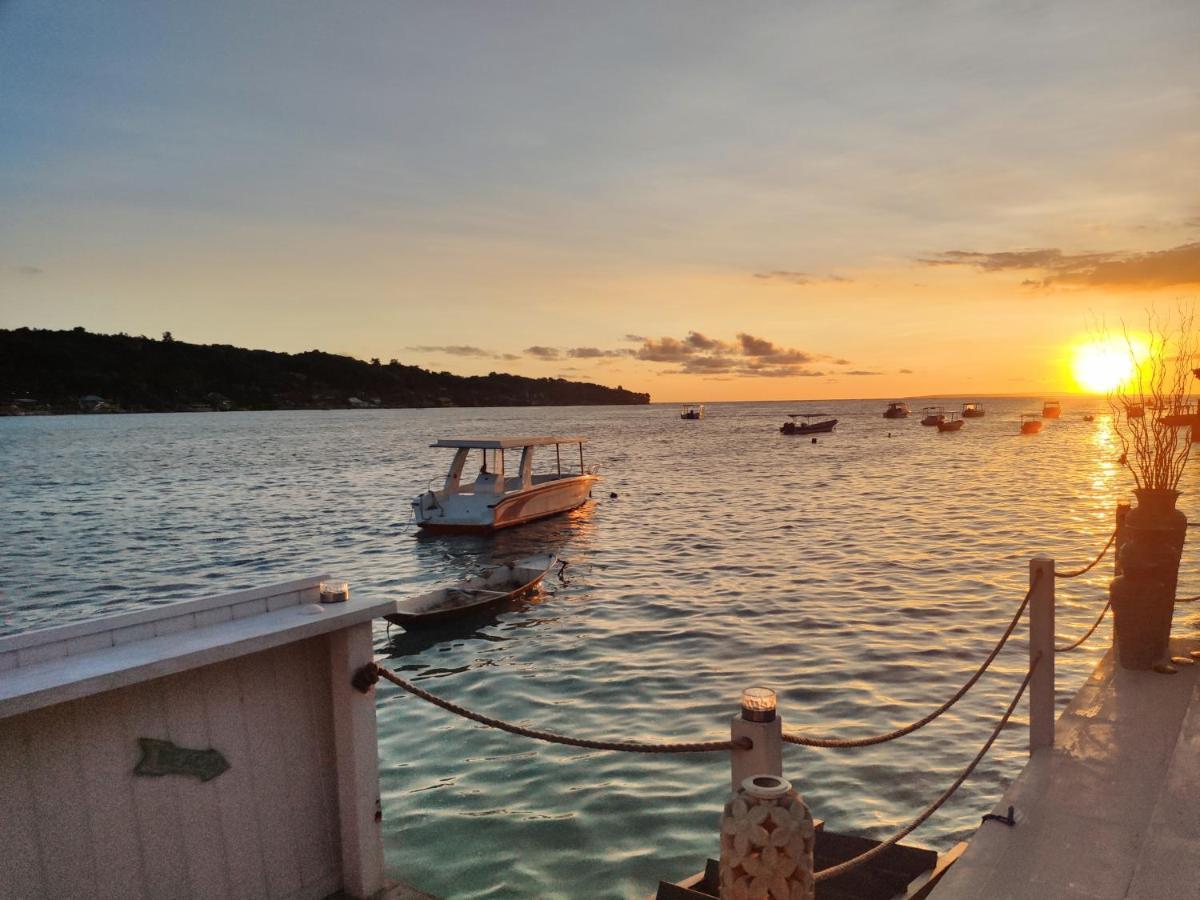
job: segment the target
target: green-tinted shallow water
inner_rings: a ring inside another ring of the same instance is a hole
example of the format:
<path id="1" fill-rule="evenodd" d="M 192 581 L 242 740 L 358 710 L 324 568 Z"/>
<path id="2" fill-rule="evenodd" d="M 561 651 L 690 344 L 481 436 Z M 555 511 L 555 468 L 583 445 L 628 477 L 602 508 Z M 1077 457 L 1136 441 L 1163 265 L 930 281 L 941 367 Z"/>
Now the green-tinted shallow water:
<path id="1" fill-rule="evenodd" d="M 29 418 L 0 420 L 0 582 L 4 633 L 321 571 L 347 576 L 356 595 L 400 598 L 459 578 L 485 563 L 550 549 L 571 560 L 569 585 L 550 582 L 542 596 L 454 626 L 412 635 L 377 627 L 377 650 L 388 662 L 432 691 L 498 717 L 584 736 L 658 740 L 724 738 L 742 686 L 759 682 L 778 688 L 786 728 L 835 733 L 876 732 L 916 718 L 953 691 L 986 654 L 1025 591 L 1029 556 L 1047 551 L 1066 569 L 1088 561 L 1109 536 L 1114 503 L 1129 491 L 1107 420 L 1083 423 L 1084 412 L 1104 412 L 1095 401 L 1075 400 L 1038 437 L 1016 437 L 1016 416 L 1037 403 L 995 399 L 987 416 L 954 435 L 879 417 L 885 403 L 712 404 L 702 422 L 682 422 L 674 406 Z M 379 689 L 381 780 L 388 862 L 406 880 L 441 896 L 634 897 L 652 893 L 658 878 L 683 878 L 717 850 L 716 820 L 729 784 L 724 756 L 651 756 L 583 751 L 531 742 L 465 722 L 385 685 Z M 444 473 L 448 453 L 426 448 L 436 436 L 583 432 L 605 477 L 593 503 L 579 512 L 490 537 L 417 539 L 405 529 L 409 498 Z M 1024 625 L 1008 650 L 968 698 L 927 729 L 884 747 L 849 751 L 786 749 L 785 767 L 819 816 L 836 829 L 884 837 L 944 788 L 973 755 L 1025 671 Z M 942 849 L 969 834 L 1025 760 L 1024 706 L 978 773 L 912 839 Z M 1107 561 L 1085 578 L 1059 584 L 1059 634 L 1065 639 L 1083 632 L 1100 608 L 1111 565 Z M 817 442 L 777 434 L 783 413 L 832 408 L 843 424 Z M 1110 639 L 1107 622 L 1082 652 L 1058 659 L 1061 703 L 1070 698 Z M 1200 568 L 1187 550 L 1180 593 L 1200 593 Z M 1189 510 L 1198 486 L 1189 471 L 1181 506 Z M 1176 616 L 1177 634 L 1195 625 L 1190 607 Z"/>

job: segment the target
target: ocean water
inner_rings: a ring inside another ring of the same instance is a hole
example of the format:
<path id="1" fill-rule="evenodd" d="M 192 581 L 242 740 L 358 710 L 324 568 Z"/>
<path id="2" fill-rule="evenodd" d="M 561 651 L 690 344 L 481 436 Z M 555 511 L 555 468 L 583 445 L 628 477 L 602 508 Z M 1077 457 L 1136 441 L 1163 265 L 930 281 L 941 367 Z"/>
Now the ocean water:
<path id="1" fill-rule="evenodd" d="M 1067 569 L 1089 562 L 1111 532 L 1114 506 L 1132 488 L 1102 403 L 1086 399 L 1064 401 L 1063 417 L 1032 438 L 1017 436 L 1017 416 L 1035 401 L 989 400 L 987 416 L 952 434 L 880 417 L 883 402 L 710 404 L 702 422 L 681 422 L 675 406 L 200 414 L 0 419 L 0 634 L 323 572 L 347 577 L 356 595 L 399 599 L 458 579 L 485 564 L 551 549 L 570 561 L 567 584 L 551 578 L 540 595 L 434 631 L 376 628 L 377 654 L 426 689 L 491 715 L 585 737 L 654 740 L 724 740 L 742 687 L 762 683 L 777 689 L 785 729 L 833 735 L 875 733 L 918 718 L 956 689 L 986 655 L 1026 590 L 1028 558 L 1046 552 Z M 725 755 L 653 756 L 579 750 L 529 741 L 469 723 L 384 684 L 378 691 L 382 794 L 387 860 L 396 875 L 446 897 L 638 897 L 700 868 L 717 850 L 717 817 L 729 787 Z M 1006 705 L 1026 668 L 1025 626 L 969 696 L 934 724 L 900 741 L 858 751 L 785 748 L 785 772 L 831 829 L 885 837 L 937 795 L 970 760 Z M 408 499 L 442 477 L 451 452 L 427 448 L 439 436 L 584 433 L 604 479 L 586 508 L 488 538 L 418 537 L 408 526 Z M 1024 703 L 982 767 L 909 841 L 942 850 L 969 836 L 1026 759 Z M 1058 630 L 1062 641 L 1083 633 L 1101 607 L 1112 564 L 1107 560 L 1086 577 L 1058 583 Z M 1057 657 L 1060 703 L 1068 701 L 1110 641 L 1108 621 L 1080 652 Z M 777 433 L 785 412 L 836 413 L 839 431 L 817 441 Z M 1186 549 L 1180 593 L 1200 593 L 1200 564 Z M 1176 633 L 1194 630 L 1198 618 L 1186 606 L 1176 615 Z M 1197 476 L 1187 472 L 1181 508 L 1193 511 Z"/>

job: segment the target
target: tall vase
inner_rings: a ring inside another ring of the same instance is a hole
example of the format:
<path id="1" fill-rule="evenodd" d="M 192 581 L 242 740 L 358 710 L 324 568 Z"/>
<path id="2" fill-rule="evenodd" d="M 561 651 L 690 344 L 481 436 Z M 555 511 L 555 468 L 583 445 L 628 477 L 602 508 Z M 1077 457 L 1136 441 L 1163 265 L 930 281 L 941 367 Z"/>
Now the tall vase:
<path id="1" fill-rule="evenodd" d="M 1138 503 L 1127 515 L 1116 552 L 1120 574 L 1110 582 L 1109 592 L 1114 615 L 1114 630 L 1118 661 L 1125 669 L 1144 670 L 1166 661 L 1169 655 L 1169 642 L 1179 567 L 1187 526 L 1186 516 L 1174 507 L 1180 492 L 1166 489 L 1137 489 L 1135 493 Z"/>
<path id="2" fill-rule="evenodd" d="M 813 873 L 814 824 L 809 810 L 788 781 L 772 774 L 747 777 L 726 803 L 721 819 L 720 900 L 813 900 L 815 888 Z"/>

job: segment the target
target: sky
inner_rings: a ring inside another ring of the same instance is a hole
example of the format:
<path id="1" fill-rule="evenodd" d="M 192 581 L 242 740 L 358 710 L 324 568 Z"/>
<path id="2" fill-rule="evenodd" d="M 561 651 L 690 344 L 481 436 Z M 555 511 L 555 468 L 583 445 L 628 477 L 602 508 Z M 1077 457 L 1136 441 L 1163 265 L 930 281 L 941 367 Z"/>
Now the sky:
<path id="1" fill-rule="evenodd" d="M 713 3 L 329 2 L 0 2 L 0 327 L 84 328 L 295 352 L 314 348 L 468 374 L 502 371 L 618 384 L 670 401 L 1069 392 L 1071 350 L 1099 328 L 1144 321 L 1146 310 L 1200 299 L 1200 3 L 1182 2 Z"/>

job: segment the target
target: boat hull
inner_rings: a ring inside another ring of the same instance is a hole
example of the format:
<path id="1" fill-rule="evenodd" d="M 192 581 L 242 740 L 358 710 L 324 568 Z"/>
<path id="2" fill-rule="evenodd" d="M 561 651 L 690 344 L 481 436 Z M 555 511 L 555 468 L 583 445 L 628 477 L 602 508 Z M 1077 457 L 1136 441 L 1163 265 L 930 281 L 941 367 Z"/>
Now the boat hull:
<path id="1" fill-rule="evenodd" d="M 884 419 L 900 419 L 909 417 L 912 414 L 908 411 L 896 410 L 889 410 L 882 414 Z"/>
<path id="2" fill-rule="evenodd" d="M 927 416 L 921 420 L 920 425 L 931 427 L 940 425 L 944 420 L 944 416 Z"/>
<path id="3" fill-rule="evenodd" d="M 809 425 L 796 425 L 790 422 L 784 424 L 780 429 L 781 433 L 787 435 L 802 435 L 832 432 L 837 424 L 838 420 L 834 419 L 828 421 L 816 423 Z"/>
<path id="4" fill-rule="evenodd" d="M 583 475 L 560 480 L 537 486 L 528 490 L 506 495 L 497 495 L 489 500 L 480 496 L 464 495 L 450 508 L 420 509 L 417 522 L 420 529 L 429 533 L 486 534 L 531 522 L 569 511 L 586 503 L 592 487 L 599 479 L 594 475 Z"/>
<path id="5" fill-rule="evenodd" d="M 962 418 L 983 418 L 987 413 L 983 410 L 967 410 L 962 413 Z"/>
<path id="6" fill-rule="evenodd" d="M 938 422 L 937 425 L 939 432 L 954 432 L 959 430 L 966 424 L 961 420 L 955 420 L 953 421 L 946 421 Z"/>
<path id="7" fill-rule="evenodd" d="M 1042 428 L 1042 424 L 1039 420 L 1034 422 L 1029 422 L 1021 424 L 1021 434 L 1034 434 L 1039 433 Z"/>
<path id="8" fill-rule="evenodd" d="M 499 584 L 494 574 L 490 577 L 473 577 L 446 589 L 436 590 L 396 604 L 395 612 L 384 616 L 388 621 L 408 628 L 436 623 L 473 614 L 509 600 L 518 598 L 536 589 L 550 570 L 559 561 L 555 555 L 549 554 L 518 561 L 507 566 L 513 573 L 505 579 L 504 565 L 492 570 L 499 573 Z M 454 592 L 480 592 L 484 595 L 468 601 L 450 599 Z"/>

